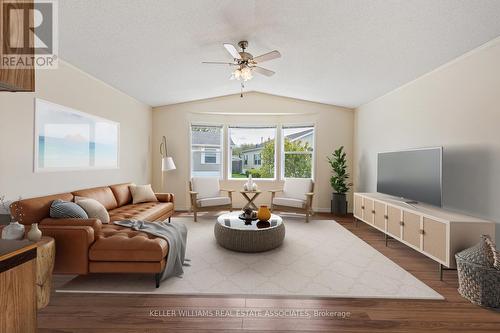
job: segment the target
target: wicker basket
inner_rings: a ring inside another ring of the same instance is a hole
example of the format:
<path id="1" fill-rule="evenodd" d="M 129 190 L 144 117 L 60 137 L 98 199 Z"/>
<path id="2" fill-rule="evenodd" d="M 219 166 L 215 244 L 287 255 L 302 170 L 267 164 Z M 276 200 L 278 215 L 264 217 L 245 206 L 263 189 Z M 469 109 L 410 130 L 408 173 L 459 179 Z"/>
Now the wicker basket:
<path id="1" fill-rule="evenodd" d="M 488 236 L 482 236 L 481 242 L 470 248 L 460 252 L 455 255 L 457 265 L 459 284 L 458 290 L 461 295 L 475 304 L 482 306 L 495 308 L 500 307 L 500 267 L 499 256 L 494 244 Z"/>

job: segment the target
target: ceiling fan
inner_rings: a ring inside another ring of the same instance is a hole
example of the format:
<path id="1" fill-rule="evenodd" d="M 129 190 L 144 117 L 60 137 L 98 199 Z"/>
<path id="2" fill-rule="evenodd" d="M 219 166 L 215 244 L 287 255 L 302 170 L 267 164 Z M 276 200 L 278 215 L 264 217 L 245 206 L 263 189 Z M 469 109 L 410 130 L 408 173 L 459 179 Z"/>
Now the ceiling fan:
<path id="1" fill-rule="evenodd" d="M 261 74 L 269 77 L 275 74 L 275 72 L 261 67 L 257 65 L 263 62 L 282 57 L 279 51 L 275 50 L 256 57 L 245 51 L 248 46 L 248 41 L 241 41 L 237 44 L 242 50 L 241 52 L 237 51 L 236 47 L 229 43 L 224 43 L 223 45 L 233 58 L 233 62 L 202 62 L 205 64 L 217 64 L 228 65 L 235 68 L 231 75 L 230 79 L 242 81 L 242 89 L 243 87 L 243 82 L 247 81 L 253 78 L 253 72 Z"/>

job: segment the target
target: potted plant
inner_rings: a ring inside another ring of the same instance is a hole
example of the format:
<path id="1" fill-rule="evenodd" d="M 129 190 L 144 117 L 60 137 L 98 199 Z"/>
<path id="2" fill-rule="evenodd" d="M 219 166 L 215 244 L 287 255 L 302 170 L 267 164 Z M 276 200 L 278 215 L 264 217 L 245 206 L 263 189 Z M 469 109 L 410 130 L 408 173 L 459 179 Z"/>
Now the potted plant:
<path id="1" fill-rule="evenodd" d="M 330 182 L 333 189 L 333 195 L 331 203 L 331 213 L 338 215 L 343 215 L 347 214 L 347 205 L 346 194 L 353 183 L 348 183 L 349 175 L 347 172 L 347 163 L 346 154 L 342 145 L 332 153 L 332 156 L 327 158 L 330 165 L 332 169 L 332 175 L 330 179 Z"/>

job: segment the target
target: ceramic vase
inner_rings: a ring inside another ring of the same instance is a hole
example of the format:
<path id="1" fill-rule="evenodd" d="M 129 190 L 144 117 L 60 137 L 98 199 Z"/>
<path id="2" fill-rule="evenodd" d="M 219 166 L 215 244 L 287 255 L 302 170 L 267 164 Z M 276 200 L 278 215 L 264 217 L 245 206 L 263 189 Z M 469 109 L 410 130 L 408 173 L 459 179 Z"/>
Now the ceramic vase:
<path id="1" fill-rule="evenodd" d="M 257 216 L 260 221 L 268 221 L 271 217 L 271 213 L 269 209 L 266 205 L 261 205 L 258 210 Z"/>
<path id="2" fill-rule="evenodd" d="M 31 228 L 27 235 L 27 237 L 30 241 L 35 242 L 36 242 L 40 241 L 42 237 L 42 233 L 40 229 L 39 230 L 38 225 L 37 223 L 33 223 L 31 226 Z"/>
<path id="3" fill-rule="evenodd" d="M 253 191 L 254 185 L 253 179 L 251 174 L 250 174 L 247 181 L 245 185 L 247 191 Z"/>
<path id="4" fill-rule="evenodd" d="M 13 221 L 11 223 L 4 228 L 3 227 L 2 234 L 2 239 L 13 240 L 19 240 L 23 239 L 24 235 L 25 228 L 24 225 L 20 224 L 19 222 Z"/>

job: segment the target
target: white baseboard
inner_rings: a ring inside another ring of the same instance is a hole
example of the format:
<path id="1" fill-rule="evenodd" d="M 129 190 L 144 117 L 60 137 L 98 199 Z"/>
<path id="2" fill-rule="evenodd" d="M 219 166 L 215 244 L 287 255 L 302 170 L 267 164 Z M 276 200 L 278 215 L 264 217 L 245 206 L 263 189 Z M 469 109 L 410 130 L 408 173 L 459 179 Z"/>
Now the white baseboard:
<path id="1" fill-rule="evenodd" d="M 313 207 L 313 211 L 319 213 L 330 213 L 331 209 L 330 207 L 326 208 L 315 207 L 314 209 Z M 189 208 L 181 207 L 174 209 L 179 212 L 184 212 L 189 211 Z M 241 209 L 241 207 L 234 207 L 235 211 L 237 209 Z M 348 213 L 351 213 L 349 210 Z"/>

